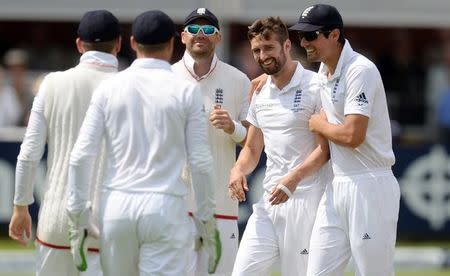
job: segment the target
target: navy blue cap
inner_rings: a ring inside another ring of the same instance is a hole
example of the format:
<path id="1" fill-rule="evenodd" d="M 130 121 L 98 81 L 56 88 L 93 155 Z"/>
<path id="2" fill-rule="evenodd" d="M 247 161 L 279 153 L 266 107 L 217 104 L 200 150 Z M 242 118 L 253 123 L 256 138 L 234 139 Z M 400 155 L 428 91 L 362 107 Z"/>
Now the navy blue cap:
<path id="1" fill-rule="evenodd" d="M 301 14 L 297 24 L 289 28 L 289 30 L 303 31 L 307 32 L 312 31 L 316 31 L 322 29 L 327 29 L 327 27 L 343 27 L 343 21 L 341 16 L 337 9 L 333 6 L 324 4 L 316 4 L 305 9 Z"/>
<path id="2" fill-rule="evenodd" d="M 219 26 L 219 22 L 217 18 L 212 12 L 205 8 L 198 8 L 190 13 L 186 18 L 185 21 L 184 26 L 186 26 L 190 24 L 194 21 L 198 19 L 203 19 L 207 21 L 213 26 L 220 30 Z"/>
<path id="3" fill-rule="evenodd" d="M 166 42 L 176 35 L 176 27 L 174 23 L 170 17 L 162 11 L 158 10 L 152 10 L 143 13 L 136 17 L 132 25 L 132 34 L 137 43 L 150 45 L 153 44 L 158 44 Z"/>
<path id="4" fill-rule="evenodd" d="M 77 33 L 80 39 L 85 42 L 89 42 L 93 43 L 97 42 L 110 41 L 115 39 L 120 36 L 120 27 L 118 19 L 110 12 L 106 10 L 94 10 L 85 13 L 81 19 L 79 25 Z"/>

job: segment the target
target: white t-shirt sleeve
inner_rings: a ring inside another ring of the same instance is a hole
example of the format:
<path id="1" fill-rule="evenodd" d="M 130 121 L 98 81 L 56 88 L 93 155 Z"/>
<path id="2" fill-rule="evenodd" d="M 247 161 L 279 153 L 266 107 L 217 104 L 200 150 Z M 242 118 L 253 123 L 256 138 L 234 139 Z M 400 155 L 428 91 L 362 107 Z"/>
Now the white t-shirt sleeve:
<path id="1" fill-rule="evenodd" d="M 349 70 L 346 81 L 346 95 L 344 113 L 345 115 L 352 114 L 358 114 L 366 116 L 370 118 L 373 105 L 373 101 L 377 90 L 373 80 L 374 76 L 371 69 L 364 66 L 359 66 Z"/>
<path id="2" fill-rule="evenodd" d="M 251 86 L 250 80 L 246 77 L 244 77 L 242 81 L 242 87 L 240 95 L 239 93 L 241 103 L 240 106 L 241 107 L 240 110 L 238 118 L 240 122 L 246 120 L 247 115 L 249 108 L 248 96 L 247 95 L 250 89 L 250 84 Z"/>
<path id="3" fill-rule="evenodd" d="M 257 121 L 256 114 L 256 99 L 257 95 L 255 92 L 252 97 L 251 102 L 249 107 L 247 116 L 246 120 L 251 124 L 254 126 L 259 128 L 259 125 Z"/>
<path id="4" fill-rule="evenodd" d="M 84 210 L 89 199 L 89 188 L 94 161 L 100 147 L 104 130 L 104 120 L 105 96 L 101 86 L 93 94 L 86 116 L 80 129 L 79 135 L 70 156 L 70 163 L 68 177 L 68 200 L 67 209 L 72 212 L 78 212 Z"/>
<path id="5" fill-rule="evenodd" d="M 45 146 L 47 138 L 47 125 L 44 114 L 45 104 L 45 92 L 47 85 L 47 77 L 41 83 L 38 93 L 34 99 L 29 121 L 20 151 L 16 167 L 14 204 L 22 206 L 30 205 L 34 202 L 33 193 L 34 180 L 36 175 L 37 168 L 45 150 Z"/>

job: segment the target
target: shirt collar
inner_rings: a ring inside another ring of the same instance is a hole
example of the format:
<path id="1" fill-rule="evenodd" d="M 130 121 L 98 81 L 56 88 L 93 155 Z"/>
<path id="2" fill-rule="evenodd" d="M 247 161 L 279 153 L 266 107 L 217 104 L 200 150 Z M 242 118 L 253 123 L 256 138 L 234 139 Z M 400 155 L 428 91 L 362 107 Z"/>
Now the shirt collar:
<path id="1" fill-rule="evenodd" d="M 214 54 L 209 71 L 205 75 L 201 76 L 197 76 L 194 70 L 194 67 L 195 61 L 188 51 L 185 51 L 185 52 L 182 59 L 184 64 L 184 65 L 191 75 L 194 78 L 198 81 L 208 77 L 216 67 L 218 60 L 216 54 Z"/>
<path id="2" fill-rule="evenodd" d="M 347 60 L 351 55 L 353 52 L 353 50 L 348 40 L 346 38 L 344 46 L 342 50 L 334 73 L 329 79 L 329 80 L 333 80 L 340 77 L 342 69 Z M 329 71 L 327 66 L 323 63 L 321 63 L 319 70 L 320 75 L 324 75 L 326 78 L 328 71 Z"/>
<path id="3" fill-rule="evenodd" d="M 103 67 L 108 67 L 117 69 L 118 67 L 118 62 L 117 57 L 113 55 L 108 53 L 97 51 L 86 51 L 80 58 L 80 64 L 91 64 Z"/>
<path id="4" fill-rule="evenodd" d="M 135 68 L 148 68 L 146 69 L 155 68 L 160 69 L 171 70 L 171 66 L 169 62 L 161 59 L 149 58 L 139 58 L 134 60 L 130 67 Z"/>
<path id="5" fill-rule="evenodd" d="M 272 81 L 272 76 L 269 76 L 268 79 L 267 84 L 268 82 L 270 89 L 275 89 L 280 91 L 280 93 L 285 93 L 287 92 L 294 87 L 298 87 L 300 84 L 302 80 L 302 76 L 304 71 L 304 67 L 297 61 L 296 69 L 289 83 L 282 88 L 284 89 L 279 90 L 277 86 Z"/>

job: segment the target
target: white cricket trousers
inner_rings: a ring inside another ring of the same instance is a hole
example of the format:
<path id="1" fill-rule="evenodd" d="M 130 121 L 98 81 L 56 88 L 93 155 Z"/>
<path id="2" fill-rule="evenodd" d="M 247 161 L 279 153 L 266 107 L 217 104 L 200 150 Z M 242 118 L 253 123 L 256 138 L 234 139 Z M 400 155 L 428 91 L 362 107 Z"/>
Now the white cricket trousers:
<path id="1" fill-rule="evenodd" d="M 318 205 L 323 193 L 323 186 L 318 186 L 311 189 L 300 190 L 295 192 L 285 203 L 278 205 L 272 205 L 268 202 L 269 194 L 266 192 L 261 200 L 257 203 L 253 205 L 253 212 L 248 221 L 241 241 L 233 270 L 233 276 L 238 276 L 269 275 L 271 266 L 277 261 L 280 260 L 281 275 L 286 276 L 302 276 L 306 275 L 308 260 L 310 238 Z"/>
<path id="2" fill-rule="evenodd" d="M 36 276 L 62 276 L 60 275 L 68 276 L 99 276 L 103 275 L 101 270 L 99 253 L 95 252 L 88 252 L 87 257 L 88 266 L 87 270 L 83 272 L 79 272 L 74 264 L 70 249 L 63 249 L 48 247 L 36 241 Z"/>
<path id="3" fill-rule="evenodd" d="M 230 276 L 232 272 L 233 267 L 238 249 L 239 232 L 238 229 L 237 219 L 221 218 L 220 216 L 216 218 L 217 220 L 217 226 L 220 233 L 220 238 L 222 246 L 222 255 L 216 270 L 215 274 L 208 274 L 208 255 L 205 248 L 203 247 L 198 251 L 194 250 L 194 244 L 190 252 L 188 276 L 205 276 L 209 275 L 224 276 Z M 196 233 L 195 225 L 192 219 L 190 219 L 194 233 Z"/>
<path id="4" fill-rule="evenodd" d="M 335 176 L 332 185 L 328 185 L 319 206 L 311 240 L 308 272 L 307 276 L 342 276 L 349 260 L 352 256 L 355 264 L 356 276 L 394 276 L 394 256 L 397 224 L 399 209 L 400 192 L 398 184 L 390 169 L 384 169 L 357 175 Z"/>
<path id="5" fill-rule="evenodd" d="M 164 275 L 177 276 L 186 275 L 187 271 L 188 254 L 193 238 L 184 198 L 160 193 L 130 193 L 119 191 L 104 191 L 101 197 L 100 222 L 101 252 L 101 262 L 105 276 L 130 276 L 145 275 L 160 276 Z"/>

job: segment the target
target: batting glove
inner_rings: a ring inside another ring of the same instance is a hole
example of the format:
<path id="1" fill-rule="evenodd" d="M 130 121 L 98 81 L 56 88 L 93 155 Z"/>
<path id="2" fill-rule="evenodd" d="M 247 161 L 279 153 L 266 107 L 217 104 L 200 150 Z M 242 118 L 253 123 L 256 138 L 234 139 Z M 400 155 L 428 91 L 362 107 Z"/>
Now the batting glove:
<path id="1" fill-rule="evenodd" d="M 219 230 L 217 228 L 217 224 L 216 220 L 213 216 L 208 220 L 204 222 L 193 216 L 197 232 L 201 239 L 196 239 L 195 246 L 198 251 L 202 246 L 204 246 L 208 255 L 208 273 L 215 273 L 216 269 L 221 257 L 222 246 L 221 245 Z"/>
<path id="2" fill-rule="evenodd" d="M 87 244 L 86 240 L 88 236 L 92 236 L 98 238 L 99 234 L 99 230 L 95 225 L 91 223 L 90 218 L 90 209 L 86 207 L 83 211 L 74 213 L 69 211 L 67 213 L 69 220 L 69 236 L 71 248 L 71 252 L 73 259 L 74 263 L 79 271 L 86 271 L 88 265 L 87 262 Z"/>

